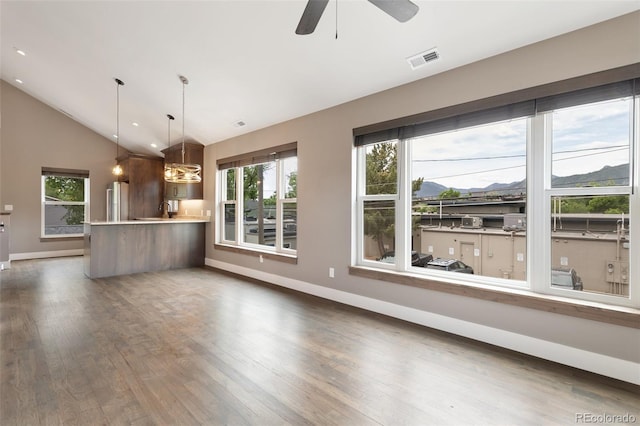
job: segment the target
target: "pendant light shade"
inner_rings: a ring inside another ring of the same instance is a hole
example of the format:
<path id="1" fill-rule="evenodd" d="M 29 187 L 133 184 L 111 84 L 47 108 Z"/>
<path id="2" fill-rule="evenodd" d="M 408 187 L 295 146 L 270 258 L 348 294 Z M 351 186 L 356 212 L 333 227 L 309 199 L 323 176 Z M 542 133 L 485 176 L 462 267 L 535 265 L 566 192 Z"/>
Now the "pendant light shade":
<path id="1" fill-rule="evenodd" d="M 123 170 L 121 166 L 117 163 L 117 159 L 119 155 L 119 92 L 120 86 L 124 85 L 123 81 L 115 77 L 116 87 L 116 136 L 115 134 L 116 142 L 116 165 L 113 167 L 112 172 L 115 176 L 120 176 L 123 174 Z"/>
<path id="2" fill-rule="evenodd" d="M 188 79 L 183 76 L 179 76 L 182 86 L 182 132 L 181 163 L 165 163 L 164 170 L 164 179 L 166 182 L 177 183 L 197 183 L 201 182 L 201 165 L 197 164 L 189 164 L 185 163 L 185 149 L 184 145 L 185 139 L 185 87 L 188 83 Z"/>

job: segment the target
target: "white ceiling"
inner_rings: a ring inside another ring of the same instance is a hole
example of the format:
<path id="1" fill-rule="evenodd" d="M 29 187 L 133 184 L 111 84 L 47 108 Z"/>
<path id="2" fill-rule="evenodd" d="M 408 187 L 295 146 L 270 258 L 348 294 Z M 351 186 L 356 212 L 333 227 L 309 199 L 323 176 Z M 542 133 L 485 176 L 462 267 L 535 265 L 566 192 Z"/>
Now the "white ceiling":
<path id="1" fill-rule="evenodd" d="M 408 23 L 398 23 L 366 0 L 338 0 L 331 0 L 314 34 L 301 36 L 294 33 L 307 0 L 127 1 L 1 1 L 1 78 L 113 141 L 116 128 L 116 76 L 126 83 L 120 90 L 120 143 L 137 153 L 157 154 L 167 146 L 167 112 L 173 115 L 171 144 L 182 139 L 182 84 L 177 76 L 187 76 L 185 133 L 187 137 L 207 145 L 339 104 L 640 9 L 640 0 L 570 1 L 414 1 L 421 9 Z M 437 46 L 441 59 L 417 70 L 412 70 L 405 58 Z M 247 123 L 243 128 L 234 124 L 241 120 Z M 16 53 L 17 48 L 26 52 L 26 57 Z"/>

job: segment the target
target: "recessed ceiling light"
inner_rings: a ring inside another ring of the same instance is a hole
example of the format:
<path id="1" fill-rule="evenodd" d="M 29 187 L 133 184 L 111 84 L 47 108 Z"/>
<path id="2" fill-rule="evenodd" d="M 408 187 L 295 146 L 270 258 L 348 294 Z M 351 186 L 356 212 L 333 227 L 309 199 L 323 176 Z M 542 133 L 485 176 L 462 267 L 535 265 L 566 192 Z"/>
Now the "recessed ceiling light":
<path id="1" fill-rule="evenodd" d="M 23 50 L 16 48 L 15 49 L 16 53 L 22 56 L 26 56 L 26 52 L 23 51 Z"/>
<path id="2" fill-rule="evenodd" d="M 149 145 L 153 148 L 157 148 L 157 144 L 153 143 L 152 143 Z"/>
<path id="3" fill-rule="evenodd" d="M 132 122 L 132 124 L 134 127 L 138 127 L 139 125 L 140 124 L 136 122 Z"/>
<path id="4" fill-rule="evenodd" d="M 20 79 L 16 78 L 15 81 L 20 84 L 23 84 L 23 81 Z"/>

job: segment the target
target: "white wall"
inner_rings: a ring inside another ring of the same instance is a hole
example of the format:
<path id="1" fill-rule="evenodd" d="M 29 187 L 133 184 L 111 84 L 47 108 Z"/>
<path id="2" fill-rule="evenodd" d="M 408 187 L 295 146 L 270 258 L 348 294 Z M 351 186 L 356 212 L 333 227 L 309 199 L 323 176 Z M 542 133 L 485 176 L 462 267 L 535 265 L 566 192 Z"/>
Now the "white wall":
<path id="1" fill-rule="evenodd" d="M 213 209 L 215 198 L 215 167 L 217 159 L 294 141 L 298 141 L 298 264 L 292 265 L 267 259 L 260 264 L 258 257 L 213 249 L 213 225 L 207 229 L 207 264 L 420 323 L 640 384 L 640 330 L 550 313 L 351 276 L 347 272 L 352 259 L 353 157 L 353 128 L 600 71 L 640 62 L 640 12 L 625 16 L 459 68 L 406 85 L 206 147 L 205 152 L 205 203 Z M 335 279 L 328 278 L 328 267 L 335 267 Z"/>

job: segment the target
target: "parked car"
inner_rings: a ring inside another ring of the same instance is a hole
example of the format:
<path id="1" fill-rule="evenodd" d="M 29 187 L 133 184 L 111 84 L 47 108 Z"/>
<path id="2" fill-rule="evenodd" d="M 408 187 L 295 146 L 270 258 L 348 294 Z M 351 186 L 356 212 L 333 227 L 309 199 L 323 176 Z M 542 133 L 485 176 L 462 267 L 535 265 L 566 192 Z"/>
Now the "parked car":
<path id="1" fill-rule="evenodd" d="M 577 274 L 576 269 L 570 268 L 559 267 L 557 268 L 552 268 L 551 285 L 554 287 L 564 288 L 576 290 L 583 290 L 583 284 L 581 278 Z"/>
<path id="2" fill-rule="evenodd" d="M 433 259 L 433 256 L 429 254 L 418 253 L 417 251 L 411 251 L 411 262 L 412 266 L 421 267 L 425 267 L 429 261 Z M 383 262 L 388 263 L 395 263 L 395 251 L 384 252 L 383 256 L 376 260 Z"/>
<path id="3" fill-rule="evenodd" d="M 474 274 L 473 268 L 467 265 L 461 261 L 454 259 L 437 258 L 432 260 L 427 263 L 426 267 L 430 269 L 436 269 L 461 273 Z"/>

